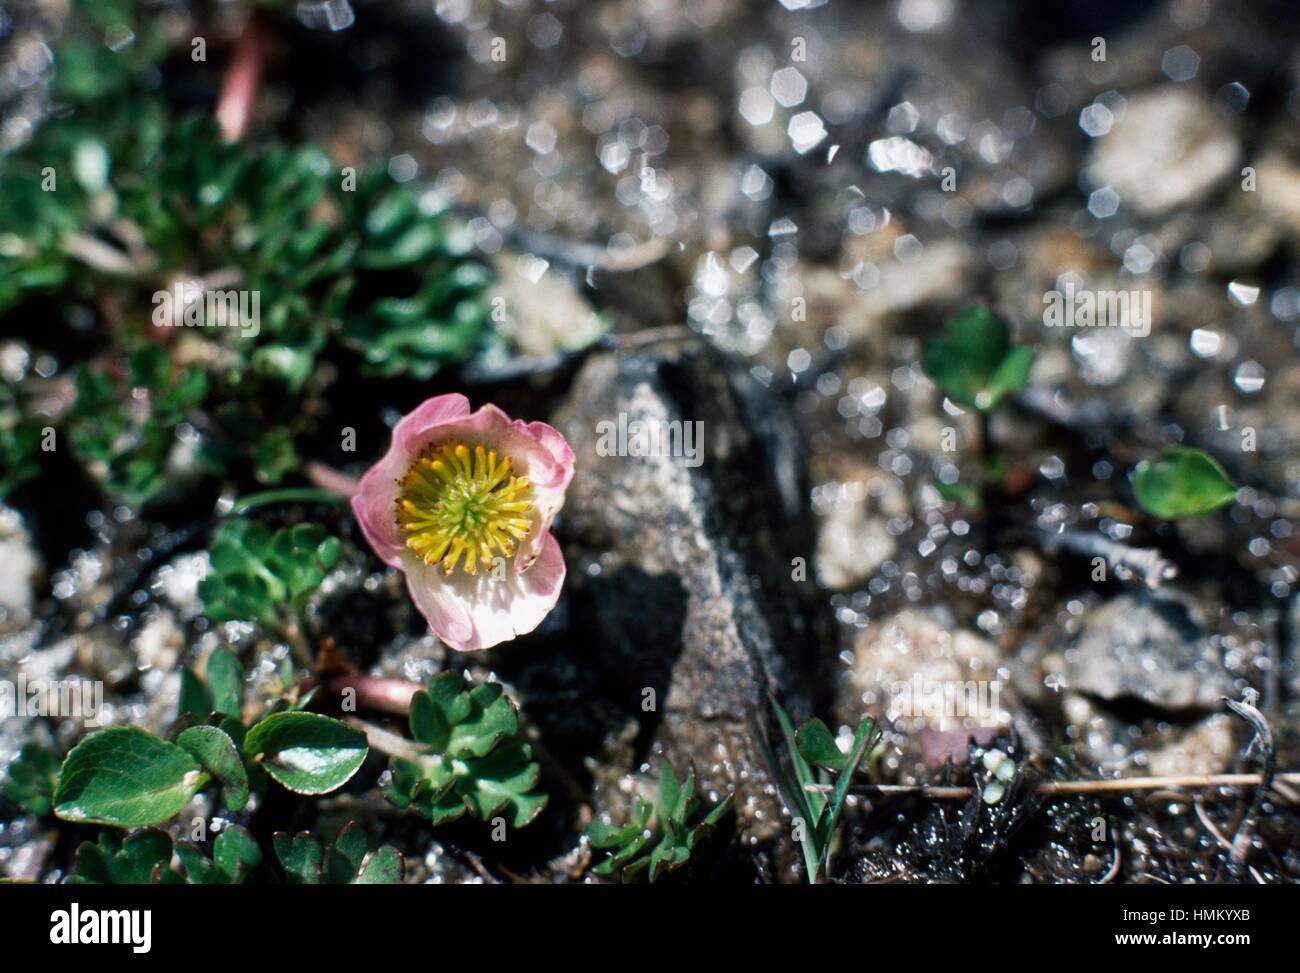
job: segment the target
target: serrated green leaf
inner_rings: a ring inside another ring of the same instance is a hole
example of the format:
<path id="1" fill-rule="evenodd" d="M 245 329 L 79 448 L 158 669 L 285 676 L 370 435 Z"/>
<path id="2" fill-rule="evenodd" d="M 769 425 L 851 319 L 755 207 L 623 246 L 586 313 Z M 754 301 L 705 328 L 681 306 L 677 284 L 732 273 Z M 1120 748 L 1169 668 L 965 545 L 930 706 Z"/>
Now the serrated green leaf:
<path id="1" fill-rule="evenodd" d="M 395 758 L 391 763 L 394 777 L 384 796 L 396 806 L 428 818 L 434 825 L 453 821 L 468 812 L 485 821 L 504 812 L 514 827 L 522 827 L 533 821 L 546 805 L 546 795 L 533 792 L 541 775 L 528 747 L 514 738 L 518 728 L 516 709 L 497 684 L 488 684 L 466 693 L 463 678 L 457 673 L 440 673 L 431 679 L 424 690 L 413 696 L 410 713 L 411 734 L 427 753 L 416 759 Z"/>
<path id="2" fill-rule="evenodd" d="M 328 572 L 337 565 L 340 555 L 339 541 L 316 524 L 302 524 L 272 532 L 262 522 L 240 517 L 224 522 L 215 534 L 210 550 L 211 573 L 200 582 L 199 591 L 207 615 L 215 621 L 255 621 L 269 629 L 280 630 L 287 615 L 299 615 Z"/>

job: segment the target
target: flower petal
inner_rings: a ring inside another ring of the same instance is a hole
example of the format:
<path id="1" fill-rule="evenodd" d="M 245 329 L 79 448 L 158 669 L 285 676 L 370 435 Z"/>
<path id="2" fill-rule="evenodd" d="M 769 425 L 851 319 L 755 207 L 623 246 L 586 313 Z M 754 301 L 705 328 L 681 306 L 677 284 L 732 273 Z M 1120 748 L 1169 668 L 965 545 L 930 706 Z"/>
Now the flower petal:
<path id="1" fill-rule="evenodd" d="M 560 432 L 547 423 L 536 421 L 525 426 L 529 434 L 539 441 L 551 454 L 558 468 L 556 478 L 547 484 L 547 488 L 556 489 L 562 492 L 566 490 L 574 475 L 575 457 L 574 451 Z"/>
<path id="2" fill-rule="evenodd" d="M 564 560 L 557 541 L 548 533 L 531 568 L 522 574 L 509 573 L 503 578 L 494 578 L 490 573 L 471 576 L 459 571 L 445 576 L 438 567 L 426 565 L 412 556 L 406 566 L 409 591 L 436 635 L 451 648 L 461 651 L 486 649 L 534 630 L 557 603 L 566 572 Z"/>
<path id="3" fill-rule="evenodd" d="M 400 554 L 405 549 L 403 538 L 394 518 L 397 488 L 397 480 L 390 470 L 387 456 L 380 463 L 370 469 L 361 479 L 357 490 L 350 503 L 365 538 L 380 559 L 390 566 L 402 568 L 404 564 Z"/>
<path id="4" fill-rule="evenodd" d="M 395 522 L 397 483 L 413 462 L 431 433 L 442 424 L 469 416 L 469 399 L 458 393 L 450 393 L 427 399 L 399 421 L 394 428 L 389 448 L 384 457 L 363 476 L 350 503 L 365 537 L 380 558 L 392 567 L 404 567 L 400 554 L 405 548 L 405 540 Z"/>
<path id="5" fill-rule="evenodd" d="M 449 393 L 430 398 L 402 418 L 394 427 L 391 451 L 398 448 L 410 462 L 428 440 L 428 434 L 444 423 L 463 418 L 470 414 L 469 400 L 461 393 Z"/>
<path id="6" fill-rule="evenodd" d="M 454 647 L 472 640 L 474 633 L 474 627 L 468 609 L 460 597 L 447 583 L 448 579 L 444 575 L 437 564 L 428 565 L 413 554 L 408 554 L 403 560 L 408 590 L 416 606 L 426 618 L 431 629 L 442 641 Z"/>

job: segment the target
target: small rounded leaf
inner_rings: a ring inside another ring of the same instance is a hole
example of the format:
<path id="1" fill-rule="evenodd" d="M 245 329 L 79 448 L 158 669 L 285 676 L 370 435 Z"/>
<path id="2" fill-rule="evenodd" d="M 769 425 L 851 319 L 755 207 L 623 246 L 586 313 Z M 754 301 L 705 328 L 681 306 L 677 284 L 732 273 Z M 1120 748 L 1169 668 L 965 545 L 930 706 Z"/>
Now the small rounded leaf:
<path id="1" fill-rule="evenodd" d="M 315 795 L 327 793 L 340 787 L 355 774 L 364 761 L 368 751 L 365 734 L 340 721 L 316 714 L 301 712 L 281 712 L 268 717 L 252 727 L 244 739 L 244 751 L 250 758 L 259 762 L 269 775 L 289 790 L 300 794 Z"/>
<path id="2" fill-rule="evenodd" d="M 1152 515 L 1167 519 L 1208 514 L 1231 502 L 1235 497 L 1237 489 L 1221 466 L 1204 452 L 1192 448 L 1174 447 L 1165 450 L 1155 462 L 1143 461 L 1134 472 L 1133 487 L 1139 504 Z"/>

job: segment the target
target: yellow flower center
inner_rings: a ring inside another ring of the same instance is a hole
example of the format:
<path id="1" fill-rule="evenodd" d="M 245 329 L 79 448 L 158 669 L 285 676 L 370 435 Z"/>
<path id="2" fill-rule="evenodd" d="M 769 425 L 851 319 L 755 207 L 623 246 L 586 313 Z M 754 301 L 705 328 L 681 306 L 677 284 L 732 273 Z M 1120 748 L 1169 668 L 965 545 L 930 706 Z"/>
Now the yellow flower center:
<path id="1" fill-rule="evenodd" d="M 480 564 L 490 572 L 496 556 L 511 557 L 515 551 L 515 542 L 527 536 L 531 528 L 531 484 L 527 477 L 512 476 L 512 461 L 476 444 L 451 443 L 428 448 L 399 481 L 396 522 L 406 536 L 406 546 L 430 565 L 440 562 L 445 575 L 451 573 L 464 556 L 463 569 L 470 575 L 476 574 Z"/>

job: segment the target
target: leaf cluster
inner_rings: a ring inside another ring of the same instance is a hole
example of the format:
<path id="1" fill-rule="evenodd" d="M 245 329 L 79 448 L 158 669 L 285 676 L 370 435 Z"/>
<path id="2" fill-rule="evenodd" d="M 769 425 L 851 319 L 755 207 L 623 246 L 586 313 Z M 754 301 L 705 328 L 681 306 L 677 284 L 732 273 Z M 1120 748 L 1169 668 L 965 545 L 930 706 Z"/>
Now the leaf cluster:
<path id="1" fill-rule="evenodd" d="M 334 718 L 298 710 L 275 708 L 248 726 L 240 719 L 243 672 L 235 655 L 221 648 L 209 657 L 207 685 L 197 685 L 192 673 L 182 691 L 182 714 L 174 740 L 163 739 L 135 726 L 110 727 L 87 736 L 64 758 L 52 800 L 55 815 L 63 820 L 126 827 L 150 826 L 172 819 L 204 786 L 220 785 L 225 808 L 234 813 L 245 807 L 251 795 L 265 790 L 268 779 L 297 794 L 322 795 L 342 787 L 362 765 L 369 750 L 363 733 Z M 193 722 L 199 706 L 207 722 Z"/>
<path id="2" fill-rule="evenodd" d="M 206 616 L 215 621 L 254 621 L 270 631 L 282 631 L 287 619 L 300 618 L 311 596 L 340 559 L 340 541 L 318 524 L 302 524 L 271 531 L 264 522 L 236 517 L 219 525 L 210 548 L 210 572 L 198 585 Z"/>
<path id="3" fill-rule="evenodd" d="M 669 762 L 661 757 L 659 785 L 656 800 L 652 803 L 636 795 L 627 821 L 620 825 L 594 821 L 584 827 L 584 834 L 595 848 L 606 850 L 609 856 L 592 870 L 602 876 L 617 876 L 624 882 L 632 881 L 643 872 L 652 884 L 662 875 L 685 865 L 697 844 L 731 808 L 733 798 L 730 794 L 701 817 L 695 816 L 702 802 L 695 793 L 696 783 L 693 766 L 681 780 Z"/>
<path id="4" fill-rule="evenodd" d="M 167 833 L 150 827 L 125 836 L 111 829 L 102 830 L 96 843 L 84 842 L 78 847 L 73 870 L 64 881 L 69 884 L 149 884 L 234 885 L 274 877 L 264 865 L 263 849 L 246 829 L 238 825 L 226 825 L 211 843 L 211 856 L 192 842 L 174 842 Z M 316 835 L 306 832 L 292 836 L 278 832 L 273 838 L 274 851 L 286 884 L 400 884 L 405 873 L 402 855 L 389 845 L 371 852 L 364 829 L 355 821 L 348 824 L 327 849 Z M 170 866 L 174 856 L 180 864 L 179 872 Z"/>
<path id="5" fill-rule="evenodd" d="M 410 731 L 418 750 L 412 757 L 392 757 L 392 782 L 384 794 L 393 805 L 428 819 L 435 825 L 455 820 L 468 813 L 485 822 L 502 813 L 513 827 L 524 827 L 533 821 L 546 805 L 548 796 L 535 790 L 540 780 L 540 767 L 533 761 L 530 746 L 518 738 L 518 716 L 514 705 L 497 684 L 482 685 L 467 691 L 462 675 L 448 672 L 432 676 L 425 689 L 413 695 L 409 717 Z"/>

